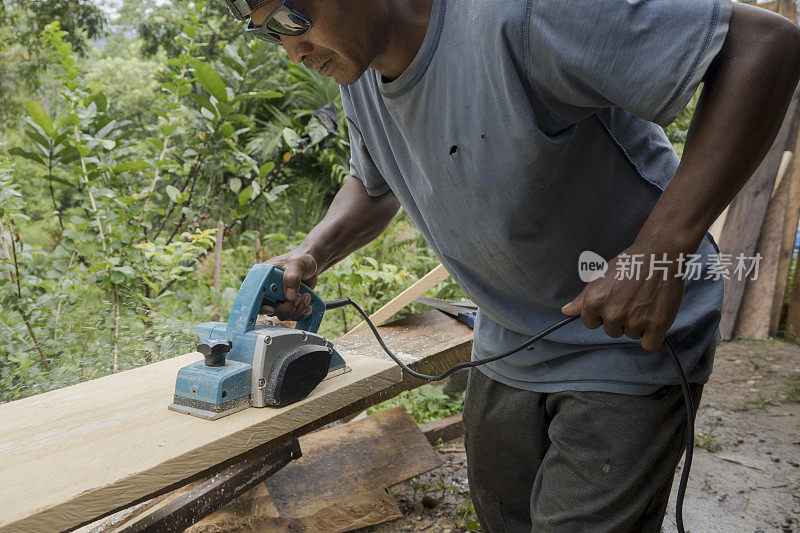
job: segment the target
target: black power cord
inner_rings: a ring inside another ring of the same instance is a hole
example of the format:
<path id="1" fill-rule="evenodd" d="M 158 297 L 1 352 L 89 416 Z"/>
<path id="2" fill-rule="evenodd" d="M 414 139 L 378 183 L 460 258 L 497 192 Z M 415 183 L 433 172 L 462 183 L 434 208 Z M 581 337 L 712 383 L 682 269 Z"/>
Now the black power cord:
<path id="1" fill-rule="evenodd" d="M 476 361 L 472 361 L 455 365 L 443 373 L 437 376 L 426 375 L 413 370 L 400 360 L 387 346 L 369 317 L 362 308 L 349 298 L 342 299 L 325 302 L 326 310 L 336 309 L 348 305 L 352 305 L 365 321 L 382 348 L 392 360 L 411 376 L 428 381 L 439 381 L 449 376 L 460 369 L 474 367 L 492 362 L 507 357 L 527 348 L 532 350 L 532 345 L 542 338 L 579 318 L 579 315 L 567 317 L 550 326 L 516 347 L 504 353 Z M 685 533 L 683 522 L 683 503 L 693 456 L 694 432 L 694 414 L 695 410 L 687 379 L 676 352 L 669 339 L 665 339 L 665 346 L 681 383 L 687 414 L 685 459 L 676 501 L 676 524 L 679 533 Z"/>

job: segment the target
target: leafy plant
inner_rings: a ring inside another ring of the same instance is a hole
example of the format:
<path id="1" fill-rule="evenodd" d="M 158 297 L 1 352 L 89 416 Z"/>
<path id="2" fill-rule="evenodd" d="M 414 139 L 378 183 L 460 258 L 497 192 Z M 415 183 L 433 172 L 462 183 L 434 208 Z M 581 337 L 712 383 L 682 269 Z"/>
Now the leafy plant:
<path id="1" fill-rule="evenodd" d="M 717 424 L 712 424 L 710 428 L 707 432 L 697 433 L 694 437 L 694 445 L 699 448 L 703 448 L 712 453 L 722 450 L 722 446 L 715 435 L 715 431 L 719 425 Z"/>
<path id="2" fill-rule="evenodd" d="M 785 380 L 785 384 L 783 394 L 784 399 L 791 402 L 800 402 L 800 373 L 794 372 Z"/>
<path id="3" fill-rule="evenodd" d="M 406 391 L 395 397 L 369 408 L 367 414 L 372 414 L 402 405 L 417 424 L 421 424 L 453 415 L 463 411 L 464 393 L 453 399 L 443 392 L 441 386 L 427 384 L 420 387 Z"/>
<path id="4" fill-rule="evenodd" d="M 456 518 L 454 524 L 456 527 L 463 528 L 467 531 L 483 531 L 478 521 L 475 509 L 471 499 L 466 498 L 460 508 L 456 512 Z"/>

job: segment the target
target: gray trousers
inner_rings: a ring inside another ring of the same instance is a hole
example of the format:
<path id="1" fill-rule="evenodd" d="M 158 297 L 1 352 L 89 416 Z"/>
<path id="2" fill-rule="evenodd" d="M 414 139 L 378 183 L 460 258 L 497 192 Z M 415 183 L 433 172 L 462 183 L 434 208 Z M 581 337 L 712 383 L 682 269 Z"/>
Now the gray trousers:
<path id="1" fill-rule="evenodd" d="M 648 397 L 598 392 L 537 393 L 513 388 L 495 381 L 473 367 L 470 371 L 463 416 L 470 494 L 483 530 L 487 532 L 658 532 L 665 514 L 675 469 L 685 445 L 685 406 L 680 386 L 664 386 Z M 703 385 L 691 384 L 695 407 L 699 404 Z"/>

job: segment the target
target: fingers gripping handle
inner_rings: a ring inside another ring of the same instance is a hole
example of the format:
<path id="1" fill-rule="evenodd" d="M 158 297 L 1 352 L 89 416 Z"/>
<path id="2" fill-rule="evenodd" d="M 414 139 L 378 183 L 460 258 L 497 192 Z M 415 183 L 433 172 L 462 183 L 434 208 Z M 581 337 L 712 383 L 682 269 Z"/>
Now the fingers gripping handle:
<path id="1" fill-rule="evenodd" d="M 277 302 L 285 301 L 283 282 L 283 272 L 273 265 L 261 264 L 256 264 L 251 269 L 243 282 L 232 307 L 227 327 L 228 339 L 235 333 L 242 334 L 254 328 L 262 304 L 266 302 L 273 304 Z M 321 323 L 325 308 L 324 302 L 310 289 L 305 285 L 301 285 L 300 293 L 310 293 L 312 312 L 306 319 L 297 322 L 296 329 L 317 333 Z"/>
<path id="2" fill-rule="evenodd" d="M 295 328 L 313 333 L 317 333 L 319 329 L 325 310 L 325 302 L 309 288 L 305 284 L 301 284 L 300 291 L 301 294 L 307 293 L 311 295 L 311 300 L 310 304 L 312 311 L 310 315 L 301 321 L 297 321 Z M 282 272 L 280 270 L 276 269 L 278 272 Z"/>

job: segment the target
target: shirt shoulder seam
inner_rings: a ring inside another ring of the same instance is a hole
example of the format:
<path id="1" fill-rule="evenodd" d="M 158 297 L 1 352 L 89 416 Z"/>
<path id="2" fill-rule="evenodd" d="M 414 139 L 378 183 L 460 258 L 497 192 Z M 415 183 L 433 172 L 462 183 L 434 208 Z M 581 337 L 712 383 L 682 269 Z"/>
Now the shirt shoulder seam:
<path id="1" fill-rule="evenodd" d="M 692 67 L 682 81 L 678 89 L 656 117 L 654 122 L 658 123 L 680 97 L 693 78 L 709 48 L 719 20 L 720 10 L 720 0 L 714 0 L 711 20 L 703 44 L 694 61 Z"/>
<path id="2" fill-rule="evenodd" d="M 526 0 L 525 14 L 523 20 L 523 62 L 528 83 L 531 90 L 538 97 L 542 104 L 553 117 L 561 123 L 561 126 L 565 128 L 570 126 L 570 123 L 562 118 L 556 111 L 546 104 L 535 84 L 533 77 L 531 61 L 530 38 L 530 34 L 533 12 L 533 4 L 534 0 Z"/>

